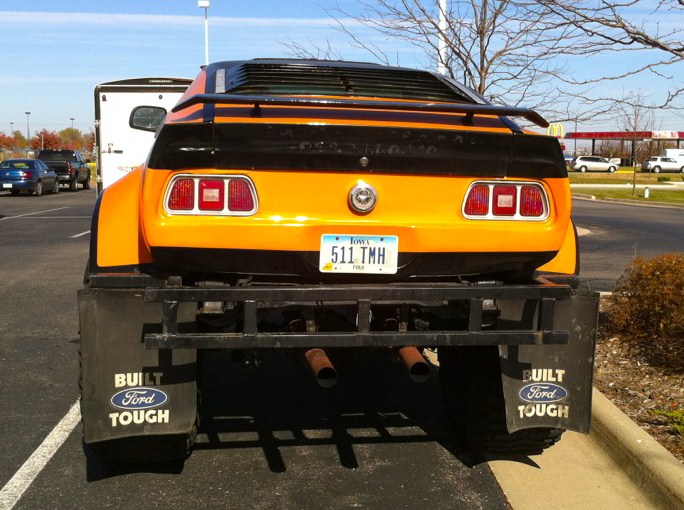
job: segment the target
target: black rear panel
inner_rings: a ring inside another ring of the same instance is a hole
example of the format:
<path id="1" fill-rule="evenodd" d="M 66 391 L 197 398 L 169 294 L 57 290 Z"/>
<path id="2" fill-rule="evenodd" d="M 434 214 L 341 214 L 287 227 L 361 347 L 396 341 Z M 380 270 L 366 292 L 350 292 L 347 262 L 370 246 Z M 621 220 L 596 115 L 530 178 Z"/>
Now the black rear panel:
<path id="1" fill-rule="evenodd" d="M 151 248 L 156 263 L 162 271 L 176 274 L 180 271 L 185 274 L 194 273 L 203 277 L 212 274 L 233 274 L 235 280 L 247 277 L 268 281 L 274 279 L 282 281 L 325 283 L 368 280 L 374 282 L 385 281 L 436 280 L 458 281 L 462 278 L 489 279 L 496 278 L 504 280 L 525 278 L 530 276 L 536 268 L 552 259 L 556 252 L 482 253 L 399 253 L 397 275 L 322 274 L 319 270 L 319 252 L 177 248 Z"/>
<path id="2" fill-rule="evenodd" d="M 201 168 L 272 170 L 296 170 L 406 174 L 544 178 L 553 177 L 568 177 L 559 143 L 555 138 L 521 134 L 366 126 L 259 124 L 207 124 L 164 125 L 152 151 L 147 165 L 151 168 L 178 170 Z"/>

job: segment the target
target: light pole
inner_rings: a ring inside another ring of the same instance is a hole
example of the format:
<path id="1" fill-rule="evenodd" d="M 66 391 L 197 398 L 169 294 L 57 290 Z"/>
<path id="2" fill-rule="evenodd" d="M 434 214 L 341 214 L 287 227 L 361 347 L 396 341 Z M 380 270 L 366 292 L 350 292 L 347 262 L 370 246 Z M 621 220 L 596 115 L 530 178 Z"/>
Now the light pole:
<path id="1" fill-rule="evenodd" d="M 30 137 L 29 118 L 31 112 L 27 111 L 25 113 L 27 117 L 27 146 L 30 150 Z"/>
<path id="2" fill-rule="evenodd" d="M 14 122 L 10 122 L 10 136 L 13 136 L 13 126 Z"/>
<path id="3" fill-rule="evenodd" d="M 198 0 L 198 8 L 204 8 L 205 17 L 204 18 L 204 22 L 205 56 L 205 65 L 209 65 L 209 53 L 208 30 L 208 10 L 210 6 L 210 0 Z"/>
<path id="4" fill-rule="evenodd" d="M 74 117 L 70 117 L 71 124 L 71 128 L 73 131 L 74 127 L 74 122 L 75 118 Z"/>
<path id="5" fill-rule="evenodd" d="M 439 21 L 438 28 L 439 32 L 438 37 L 438 73 L 445 74 L 446 72 L 447 44 L 446 40 L 447 22 L 446 16 L 447 4 L 447 0 L 439 0 Z"/>

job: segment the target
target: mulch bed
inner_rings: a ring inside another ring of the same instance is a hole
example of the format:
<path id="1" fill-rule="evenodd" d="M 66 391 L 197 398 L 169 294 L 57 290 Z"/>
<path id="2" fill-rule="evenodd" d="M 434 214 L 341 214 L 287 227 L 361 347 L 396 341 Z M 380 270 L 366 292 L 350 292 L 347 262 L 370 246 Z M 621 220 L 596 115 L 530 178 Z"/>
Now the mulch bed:
<path id="1" fill-rule="evenodd" d="M 654 411 L 660 410 L 671 411 L 684 408 L 684 373 L 674 373 L 666 367 L 647 362 L 643 354 L 619 337 L 598 338 L 596 352 L 595 375 L 594 386 L 612 401 L 615 405 L 675 456 L 680 462 L 684 462 L 684 439 L 664 416 L 658 415 Z"/>

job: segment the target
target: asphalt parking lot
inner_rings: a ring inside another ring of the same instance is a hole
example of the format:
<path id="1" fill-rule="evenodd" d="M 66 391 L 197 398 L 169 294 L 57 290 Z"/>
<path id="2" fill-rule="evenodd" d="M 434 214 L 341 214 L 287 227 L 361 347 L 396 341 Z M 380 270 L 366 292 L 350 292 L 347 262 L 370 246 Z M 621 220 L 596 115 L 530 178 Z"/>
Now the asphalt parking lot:
<path id="1" fill-rule="evenodd" d="M 78 322 L 76 299 L 88 253 L 91 212 L 95 203 L 94 190 L 37 197 L 0 194 L 0 276 L 3 292 L 0 302 L 0 431 L 2 439 L 0 473 L 0 510 L 62 508 L 312 508 L 480 508 L 511 508 L 487 464 L 465 456 L 450 436 L 435 377 L 420 386 L 409 381 L 402 369 L 381 354 L 340 374 L 340 382 L 331 392 L 318 388 L 298 361 L 269 354 L 260 370 L 233 364 L 220 352 L 204 356 L 203 407 L 197 447 L 185 464 L 130 467 L 108 467 L 85 455 L 81 445 L 78 406 Z M 589 233 L 581 238 L 586 261 L 582 272 L 603 285 L 615 280 L 621 269 L 605 260 L 627 260 L 637 247 L 660 251 L 678 247 L 682 237 L 672 235 L 673 229 L 681 229 L 680 211 L 658 213 L 661 223 L 631 208 L 577 203 L 576 217 Z M 593 468 L 582 464 L 588 456 L 582 455 L 569 466 L 568 460 L 581 451 L 573 434 L 540 458 L 519 458 L 495 463 L 499 478 L 504 466 L 514 487 L 524 487 L 514 506 L 525 509 L 528 501 L 554 502 L 556 508 L 573 508 L 582 501 L 572 490 L 567 497 L 557 490 L 545 495 L 542 487 L 572 473 L 589 482 L 586 496 L 615 482 L 602 478 L 604 472 L 618 473 L 620 466 Z M 640 509 L 635 499 L 612 499 L 610 489 L 607 498 L 580 503 L 587 509 L 592 502 L 625 501 Z M 535 491 L 537 499 L 528 497 L 527 489 Z M 509 485 L 503 484 L 508 495 L 514 500 Z"/>
<path id="2" fill-rule="evenodd" d="M 421 386 L 411 382 L 401 368 L 384 355 L 355 367 L 351 373 L 340 374 L 341 380 L 331 392 L 319 389 L 296 359 L 280 359 L 257 370 L 232 364 L 218 355 L 208 358 L 204 385 L 221 390 L 205 392 L 200 433 L 194 454 L 183 464 L 121 468 L 102 465 L 82 453 L 78 420 L 78 324 L 76 297 L 88 256 L 90 217 L 95 201 L 94 189 L 39 197 L 0 195 L 1 278 L 3 282 L 2 311 L 0 315 L 0 401 L 4 403 L 0 421 L 2 463 L 0 467 L 0 509 L 127 508 L 362 508 L 509 508 L 487 464 L 464 458 L 451 440 L 434 376 Z"/>

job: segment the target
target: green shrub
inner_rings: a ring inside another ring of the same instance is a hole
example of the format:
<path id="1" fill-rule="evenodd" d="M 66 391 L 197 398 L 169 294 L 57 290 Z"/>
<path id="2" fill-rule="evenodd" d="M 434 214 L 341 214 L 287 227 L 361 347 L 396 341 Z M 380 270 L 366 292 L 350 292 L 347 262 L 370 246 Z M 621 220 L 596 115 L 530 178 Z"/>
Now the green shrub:
<path id="1" fill-rule="evenodd" d="M 657 182 L 667 182 L 671 181 L 671 178 L 669 177 L 657 177 Z"/>
<path id="2" fill-rule="evenodd" d="M 680 410 L 666 411 L 653 411 L 657 414 L 666 417 L 668 421 L 675 429 L 684 440 L 684 409 L 678 409 Z"/>
<path id="3" fill-rule="evenodd" d="M 649 259 L 635 258 L 617 282 L 613 294 L 608 300 L 606 310 L 606 328 L 608 334 L 619 335 L 626 341 L 634 343 L 652 362 L 665 364 L 677 371 L 684 371 L 684 254 L 668 254 Z"/>

